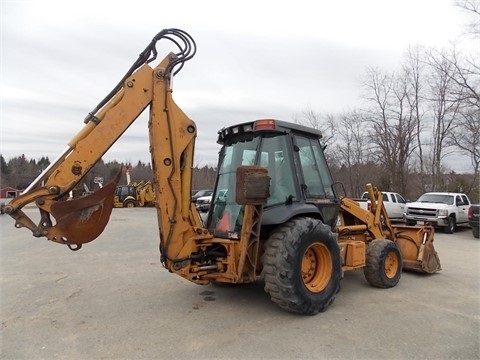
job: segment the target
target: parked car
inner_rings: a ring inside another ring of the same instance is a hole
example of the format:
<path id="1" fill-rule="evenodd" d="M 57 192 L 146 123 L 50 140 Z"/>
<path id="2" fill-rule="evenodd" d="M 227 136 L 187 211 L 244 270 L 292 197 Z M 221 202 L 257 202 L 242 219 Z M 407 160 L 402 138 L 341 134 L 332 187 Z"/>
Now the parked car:
<path id="1" fill-rule="evenodd" d="M 468 213 L 471 203 L 466 194 L 461 193 L 439 192 L 431 192 L 421 195 L 416 202 L 407 203 L 405 207 L 405 221 L 407 225 L 416 225 L 417 221 L 430 223 L 436 227 L 442 227 L 446 233 L 450 234 L 455 232 L 458 224 L 468 224 Z"/>
<path id="2" fill-rule="evenodd" d="M 210 195 L 201 197 L 196 200 L 196 206 L 199 211 L 206 212 L 210 209 L 210 206 L 213 198 L 213 194 Z M 227 191 L 229 190 L 223 189 L 218 191 L 218 193 L 217 197 L 218 201 L 226 201 L 227 197 Z"/>
<path id="3" fill-rule="evenodd" d="M 205 190 L 200 190 L 195 193 L 191 198 L 192 202 L 196 203 L 197 199 L 201 197 L 208 196 L 213 194 L 213 190 L 207 189 L 203 189 Z"/>
<path id="4" fill-rule="evenodd" d="M 196 201 L 196 206 L 199 211 L 206 212 L 210 209 L 210 205 L 212 200 L 212 195 L 206 195 L 208 196 L 203 196 L 198 198 Z"/>
<path id="5" fill-rule="evenodd" d="M 475 205 L 471 205 L 469 209 L 468 214 L 469 225 L 470 225 L 472 229 L 472 233 L 475 238 L 479 238 L 479 234 L 480 210 L 480 204 L 473 204 Z"/>

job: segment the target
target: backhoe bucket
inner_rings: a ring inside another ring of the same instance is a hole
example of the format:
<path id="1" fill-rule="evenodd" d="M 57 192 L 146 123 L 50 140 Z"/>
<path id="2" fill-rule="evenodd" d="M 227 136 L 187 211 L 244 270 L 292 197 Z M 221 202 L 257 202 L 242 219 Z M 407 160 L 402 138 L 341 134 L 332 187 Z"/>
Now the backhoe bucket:
<path id="1" fill-rule="evenodd" d="M 57 202 L 53 203 L 51 207 L 51 213 L 56 220 L 56 225 L 48 229 L 47 238 L 58 243 L 79 245 L 90 242 L 99 236 L 103 231 L 109 220 L 113 206 L 113 202 L 114 192 L 121 175 L 120 171 L 115 179 L 94 193 L 85 197 L 77 199 Z"/>
<path id="2" fill-rule="evenodd" d="M 438 255 L 433 246 L 434 236 L 434 228 L 431 226 L 408 226 L 396 225 L 393 226 L 395 237 L 395 241 L 399 247 L 403 258 L 403 267 L 405 270 L 409 270 L 431 274 L 441 270 L 440 261 Z"/>

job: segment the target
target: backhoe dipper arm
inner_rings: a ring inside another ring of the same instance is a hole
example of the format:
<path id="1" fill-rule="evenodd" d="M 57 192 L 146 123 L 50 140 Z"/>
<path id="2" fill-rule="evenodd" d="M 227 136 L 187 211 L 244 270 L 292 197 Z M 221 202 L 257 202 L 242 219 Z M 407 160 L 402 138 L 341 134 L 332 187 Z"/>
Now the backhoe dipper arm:
<path id="1" fill-rule="evenodd" d="M 173 223 L 182 235 L 189 232 L 191 236 L 205 235 L 198 213 L 193 214 L 190 199 L 191 174 L 196 126 L 176 105 L 172 98 L 170 85 L 172 77 L 183 67 L 184 62 L 192 58 L 196 50 L 194 40 L 184 31 L 176 29 L 165 29 L 156 35 L 112 92 L 86 117 L 83 129 L 69 142 L 66 150 L 18 197 L 14 199 L 6 206 L 5 212 L 16 220 L 15 227 L 28 227 L 36 237 L 44 237 L 55 242 L 68 245 L 73 250 L 80 248 L 82 244 L 93 240 L 101 234 L 109 219 L 113 205 L 114 190 L 119 177 L 90 196 L 78 199 L 66 201 L 66 196 L 146 108 L 150 104 L 150 148 L 156 180 L 157 204 L 161 237 L 167 239 L 164 248 L 168 248 L 168 240 L 175 234 Z M 155 45 L 162 38 L 170 40 L 180 49 L 178 53 L 170 53 L 153 69 L 147 64 L 156 58 L 157 52 Z M 37 225 L 21 209 L 26 205 L 34 202 L 40 210 L 40 220 Z M 165 256 L 173 258 L 189 252 L 180 246 Z"/>

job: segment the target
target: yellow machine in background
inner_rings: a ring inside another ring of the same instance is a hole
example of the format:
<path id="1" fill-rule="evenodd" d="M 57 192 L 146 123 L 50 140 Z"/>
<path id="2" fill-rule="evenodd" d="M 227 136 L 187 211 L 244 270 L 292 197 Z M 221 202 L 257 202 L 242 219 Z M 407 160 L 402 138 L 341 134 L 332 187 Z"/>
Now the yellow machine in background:
<path id="1" fill-rule="evenodd" d="M 151 207 L 155 205 L 155 193 L 151 182 L 142 181 L 138 183 L 133 182 L 128 185 L 121 185 L 116 187 L 113 200 L 113 206 L 116 208 L 127 207 L 125 208 L 142 207 Z"/>
<path id="2" fill-rule="evenodd" d="M 361 209 L 355 201 L 339 196 L 323 152 L 322 133 L 318 130 L 297 124 L 271 119 L 248 121 L 220 129 L 217 141 L 221 146 L 215 187 L 207 219 L 204 223 L 191 200 L 192 173 L 197 125 L 177 106 L 172 97 L 172 78 L 196 52 L 195 43 L 189 34 L 179 29 L 166 29 L 157 34 L 112 92 L 86 117 L 84 128 L 69 142 L 66 150 L 18 197 L 5 206 L 5 212 L 15 219 L 15 227 L 27 227 L 35 237 L 42 237 L 75 250 L 98 237 L 107 225 L 113 206 L 114 191 L 121 173 L 109 184 L 87 197 L 65 201 L 65 197 L 145 109 L 149 107 L 149 136 L 154 178 L 155 201 L 160 239 L 160 260 L 167 270 L 197 284 L 222 283 L 236 284 L 263 281 L 272 301 L 287 311 L 311 315 L 325 310 L 336 298 L 344 271 L 363 269 L 366 278 L 372 286 L 390 288 L 399 282 L 403 268 L 432 274 L 440 269 L 440 262 L 433 246 L 434 231 L 430 226 L 392 226 L 382 203 L 381 193 L 369 185 L 368 189 L 372 203 L 370 211 Z M 163 39 L 170 40 L 179 51 L 168 54 L 155 68 L 149 65 L 157 56 L 156 43 Z M 32 202 L 40 210 L 40 221 L 36 223 L 21 209 Z"/>

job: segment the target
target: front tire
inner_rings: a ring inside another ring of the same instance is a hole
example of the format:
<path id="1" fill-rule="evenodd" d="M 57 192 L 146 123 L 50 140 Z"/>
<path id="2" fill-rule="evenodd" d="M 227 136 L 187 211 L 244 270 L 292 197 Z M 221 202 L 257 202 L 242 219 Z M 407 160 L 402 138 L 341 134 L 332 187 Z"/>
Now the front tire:
<path id="1" fill-rule="evenodd" d="M 135 207 L 135 203 L 132 201 L 127 201 L 124 205 L 125 208 L 133 208 Z"/>
<path id="2" fill-rule="evenodd" d="M 399 249 L 393 241 L 385 239 L 381 239 L 379 240 L 373 240 L 368 244 L 366 256 L 366 264 L 364 268 L 364 275 L 368 283 L 373 286 L 381 288 L 390 288 L 396 286 L 400 279 L 402 271 L 403 265 L 402 257 Z"/>
<path id="3" fill-rule="evenodd" d="M 340 249 L 335 236 L 329 227 L 319 220 L 311 218 L 297 218 L 291 220 L 273 232 L 265 244 L 265 252 L 262 258 L 263 264 L 263 274 L 265 282 L 265 291 L 270 294 L 271 300 L 283 309 L 295 313 L 307 315 L 314 315 L 325 310 L 334 300 L 336 294 L 339 290 L 342 273 L 340 257 Z"/>
<path id="4" fill-rule="evenodd" d="M 449 216 L 447 222 L 447 224 L 445 228 L 445 233 L 449 234 L 453 234 L 456 230 L 456 220 L 454 216 Z"/>

